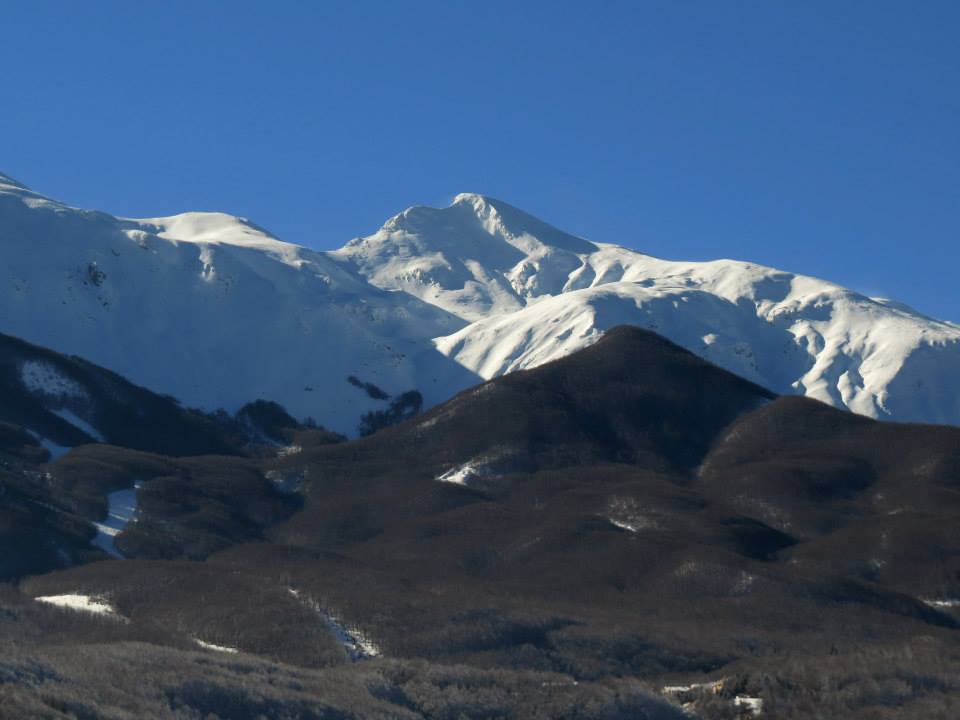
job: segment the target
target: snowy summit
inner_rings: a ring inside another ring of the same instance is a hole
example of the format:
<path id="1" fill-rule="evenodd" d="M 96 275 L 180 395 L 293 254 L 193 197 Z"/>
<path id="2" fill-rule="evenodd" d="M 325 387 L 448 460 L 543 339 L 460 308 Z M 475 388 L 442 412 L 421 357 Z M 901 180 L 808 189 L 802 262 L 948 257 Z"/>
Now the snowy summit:
<path id="1" fill-rule="evenodd" d="M 483 379 L 541 364 L 586 347 L 615 325 L 632 324 L 651 329 L 723 367 L 780 393 L 802 394 L 875 418 L 960 424 L 960 327 L 923 316 L 901 304 L 867 297 L 826 281 L 739 261 L 681 262 L 660 259 L 613 244 L 592 242 L 568 234 L 504 202 L 476 194 L 460 194 L 447 208 L 412 207 L 388 220 L 379 231 L 327 254 L 284 242 L 246 220 L 222 213 L 186 213 L 166 218 L 130 219 L 68 207 L 0 174 L 0 331 L 106 366 L 151 390 L 173 395 L 190 407 L 235 409 L 256 398 L 276 400 L 299 418 L 310 416 L 331 429 L 353 434 L 363 413 L 384 408 L 384 399 L 363 390 L 367 382 L 390 396 L 418 389 L 428 407 Z"/>
<path id="2" fill-rule="evenodd" d="M 827 281 L 740 261 L 682 262 L 664 260 L 612 244 L 591 242 L 565 233 L 501 201 L 463 193 L 447 208 L 414 207 L 392 218 L 378 232 L 331 253 L 378 287 L 405 291 L 471 323 L 455 333 L 435 340 L 438 350 L 486 379 L 553 360 L 594 342 L 603 331 L 622 323 L 649 328 L 711 361 L 779 393 L 802 394 L 870 417 L 960 424 L 960 332 L 955 324 L 930 319 L 902 304 L 870 298 Z"/>

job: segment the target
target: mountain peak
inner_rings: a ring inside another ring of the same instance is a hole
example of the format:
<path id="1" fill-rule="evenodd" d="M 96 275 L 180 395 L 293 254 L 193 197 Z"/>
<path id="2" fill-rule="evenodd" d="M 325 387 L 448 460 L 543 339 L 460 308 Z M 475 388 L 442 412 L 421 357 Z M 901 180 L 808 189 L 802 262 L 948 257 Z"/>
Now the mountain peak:
<path id="1" fill-rule="evenodd" d="M 457 194 L 448 207 L 440 208 L 423 205 L 412 206 L 388 220 L 374 237 L 399 231 L 420 238 L 430 247 L 446 246 L 454 236 L 468 236 L 472 238 L 471 248 L 478 242 L 496 239 L 529 253 L 548 248 L 575 253 L 586 254 L 596 251 L 597 247 L 592 243 L 564 232 L 528 213 L 499 199 L 477 193 L 466 192 Z M 359 238 L 360 243 L 367 238 Z"/>
<path id="2" fill-rule="evenodd" d="M 446 210 L 456 209 L 470 211 L 482 221 L 496 220 L 501 221 L 504 216 L 516 220 L 521 218 L 538 223 L 543 222 L 507 202 L 482 194 L 470 192 L 464 192 L 456 195 Z M 507 232 L 511 232 L 511 228 L 504 228 Z"/>
<path id="3" fill-rule="evenodd" d="M 132 223 L 156 233 L 160 238 L 182 242 L 233 245 L 260 248 L 293 253 L 300 247 L 280 240 L 268 231 L 251 222 L 245 218 L 221 212 L 201 212 L 193 211 L 165 217 L 136 219 L 129 219 Z"/>
<path id="4" fill-rule="evenodd" d="M 471 205 L 475 207 L 485 205 L 492 205 L 492 201 L 493 199 L 478 193 L 464 192 L 456 195 L 451 203 L 451 206 L 460 205 Z"/>
<path id="5" fill-rule="evenodd" d="M 583 264 L 583 258 L 597 251 L 597 245 L 564 232 L 505 202 L 478 193 L 459 193 L 447 207 L 414 206 L 391 218 L 375 234 L 354 239 L 343 248 L 330 254 L 334 259 L 349 262 L 351 269 L 379 288 L 404 291 L 467 321 L 479 320 L 489 315 L 518 310 L 532 297 L 561 293 L 568 274 Z M 539 273 L 540 266 L 549 267 L 546 274 Z"/>
<path id="6" fill-rule="evenodd" d="M 439 224 L 449 226 L 453 223 L 459 226 L 463 224 L 463 218 L 457 218 L 462 212 L 482 221 L 497 216 L 499 207 L 505 207 L 516 212 L 521 212 L 503 202 L 477 193 L 465 192 L 456 195 L 447 207 L 436 207 L 429 205 L 413 205 L 387 220 L 381 229 L 408 228 L 435 225 Z M 489 232 L 494 233 L 496 228 L 488 228 Z"/>

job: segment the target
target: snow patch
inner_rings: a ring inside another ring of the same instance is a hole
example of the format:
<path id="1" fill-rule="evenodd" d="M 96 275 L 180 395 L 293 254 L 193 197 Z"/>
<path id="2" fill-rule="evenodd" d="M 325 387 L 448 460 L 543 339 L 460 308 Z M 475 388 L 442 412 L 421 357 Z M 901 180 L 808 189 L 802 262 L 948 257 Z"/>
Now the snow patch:
<path id="1" fill-rule="evenodd" d="M 435 477 L 437 481 L 467 486 L 480 479 L 496 477 L 489 463 L 489 459 L 478 458 L 469 461 L 461 465 L 450 469 L 440 475 Z"/>
<path id="2" fill-rule="evenodd" d="M 616 527 L 635 533 L 643 529 L 657 529 L 657 522 L 648 510 L 645 514 L 636 499 L 628 497 L 615 496 L 609 499 L 606 518 L 610 523 Z"/>
<path id="3" fill-rule="evenodd" d="M 49 411 L 74 426 L 78 428 L 98 442 L 105 442 L 104 436 L 95 428 L 85 420 L 76 415 L 75 413 L 67 409 L 58 409 Z"/>
<path id="4" fill-rule="evenodd" d="M 733 702 L 735 707 L 747 712 L 754 717 L 762 715 L 763 709 L 763 700 L 759 698 L 739 695 L 735 697 Z"/>
<path id="5" fill-rule="evenodd" d="M 684 710 L 692 714 L 696 712 L 697 700 L 704 695 L 720 695 L 724 693 L 727 683 L 726 678 L 721 680 L 683 685 L 666 686 L 661 689 L 661 694 L 671 697 L 683 703 Z M 731 700 L 732 705 L 736 708 L 740 716 L 747 715 L 758 718 L 763 713 L 763 699 L 744 695 L 736 695 Z"/>
<path id="6" fill-rule="evenodd" d="M 108 507 L 107 517 L 101 522 L 93 523 L 97 530 L 97 534 L 90 543 L 116 558 L 122 559 L 123 555 L 115 548 L 115 538 L 130 523 L 136 521 L 137 507 L 137 492 L 142 486 L 142 482 L 136 482 L 132 488 L 125 489 L 112 492 L 107 495 Z"/>
<path id="7" fill-rule="evenodd" d="M 947 599 L 922 599 L 922 602 L 931 607 L 942 609 L 960 608 L 960 598 L 949 598 Z"/>
<path id="8" fill-rule="evenodd" d="M 698 691 L 707 691 L 718 694 L 724 689 L 724 680 L 718 680 L 716 681 L 709 681 L 701 683 L 693 683 L 686 685 L 665 686 L 661 689 L 661 693 L 667 695 L 678 695 Z"/>
<path id="9" fill-rule="evenodd" d="M 120 617 L 112 606 L 103 598 L 81 594 L 63 594 L 61 595 L 41 596 L 35 597 L 35 601 L 44 603 L 67 609 L 100 615 Z"/>
<path id="10" fill-rule="evenodd" d="M 21 380 L 25 388 L 32 393 L 59 398 L 85 399 L 89 397 L 87 392 L 83 386 L 63 373 L 51 363 L 38 360 L 27 360 L 21 367 Z"/>
<path id="11" fill-rule="evenodd" d="M 33 431 L 29 430 L 27 431 L 36 439 L 38 443 L 50 453 L 50 462 L 55 461 L 69 452 L 72 448 L 68 446 L 61 446 Z"/>
<path id="12" fill-rule="evenodd" d="M 235 654 L 239 653 L 239 649 L 233 647 L 220 645 L 212 643 L 210 643 L 195 637 L 191 639 L 199 646 L 205 649 L 222 653 Z"/>
<path id="13" fill-rule="evenodd" d="M 266 479 L 270 481 L 274 488 L 280 492 L 286 494 L 293 494 L 299 492 L 308 475 L 308 468 L 304 468 L 293 470 L 270 470 L 265 473 Z"/>
<path id="14" fill-rule="evenodd" d="M 336 614 L 325 608 L 319 603 L 293 588 L 287 588 L 290 594 L 321 617 L 342 646 L 349 659 L 354 662 L 370 659 L 382 655 L 381 649 L 368 635 L 355 625 L 349 624 Z"/>

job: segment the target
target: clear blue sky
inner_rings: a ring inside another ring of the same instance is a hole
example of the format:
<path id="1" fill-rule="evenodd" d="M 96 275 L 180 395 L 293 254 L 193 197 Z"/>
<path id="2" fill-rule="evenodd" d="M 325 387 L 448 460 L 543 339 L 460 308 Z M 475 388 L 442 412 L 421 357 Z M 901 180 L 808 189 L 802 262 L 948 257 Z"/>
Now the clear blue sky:
<path id="1" fill-rule="evenodd" d="M 0 18 L 0 87 L 0 170 L 72 204 L 128 215 L 158 215 L 193 209 L 222 210 L 248 217 L 285 239 L 327 249 L 375 229 L 386 217 L 412 204 L 445 204 L 459 191 L 481 192 L 506 200 L 568 231 L 676 259 L 741 258 L 826 277 L 869 293 L 895 297 L 933 315 L 960 322 L 960 2 L 693 0 L 614 2 L 187 2 L 25 1 L 5 3 Z"/>

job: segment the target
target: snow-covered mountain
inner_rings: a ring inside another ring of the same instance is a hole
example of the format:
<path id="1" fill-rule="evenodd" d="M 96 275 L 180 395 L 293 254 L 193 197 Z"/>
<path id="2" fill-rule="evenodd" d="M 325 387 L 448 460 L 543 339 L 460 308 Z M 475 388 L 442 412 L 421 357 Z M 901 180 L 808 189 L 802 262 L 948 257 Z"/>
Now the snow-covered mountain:
<path id="1" fill-rule="evenodd" d="M 924 317 L 902 305 L 866 297 L 828 282 L 743 262 L 674 263 L 616 246 L 573 237 L 505 203 L 475 194 L 458 195 L 448 208 L 413 207 L 389 220 L 378 232 L 328 254 L 283 242 L 246 220 L 221 213 L 188 213 L 165 218 L 129 219 L 68 207 L 0 174 L 0 331 L 104 366 L 147 388 L 175 396 L 188 406 L 233 411 L 258 397 L 280 402 L 297 418 L 311 417 L 334 430 L 354 435 L 362 414 L 388 408 L 391 397 L 416 388 L 429 406 L 482 379 L 553 360 L 590 344 L 616 324 L 632 324 L 651 329 L 722 366 L 777 392 L 803 394 L 874 417 L 960 424 L 960 326 Z"/>
<path id="2" fill-rule="evenodd" d="M 0 332 L 86 359 L 110 369 L 147 388 L 175 396 L 189 406 L 233 411 L 252 399 L 265 398 L 279 402 L 298 418 L 310 416 L 331 429 L 355 434 L 360 415 L 385 404 L 346 379 L 353 376 L 393 394 L 419 387 L 431 404 L 447 397 L 432 381 L 439 370 L 458 388 L 477 378 L 434 350 L 428 338 L 448 334 L 465 324 L 461 319 L 406 294 L 381 291 L 322 253 L 282 242 L 244 219 L 218 213 L 196 213 L 142 220 L 120 219 L 104 213 L 75 209 L 36 193 L 8 177 L 0 175 Z"/>
<path id="3" fill-rule="evenodd" d="M 389 220 L 376 234 L 352 241 L 333 254 L 381 288 L 403 290 L 472 323 L 435 343 L 440 351 L 486 379 L 556 359 L 594 342 L 607 328 L 626 323 L 652 329 L 717 364 L 780 393 L 800 393 L 871 417 L 960 424 L 960 329 L 954 324 L 930 319 L 901 304 L 870 298 L 828 282 L 742 261 L 671 262 L 610 244 L 591 242 L 566 234 L 500 201 L 473 194 L 461 194 L 445 209 L 414 207 Z"/>
<path id="4" fill-rule="evenodd" d="M 588 286 L 593 279 L 578 272 L 584 259 L 597 251 L 597 245 L 562 232 L 531 216 L 504 203 L 473 194 L 460 194 L 448 208 L 413 207 L 388 220 L 378 232 L 368 237 L 355 239 L 331 256 L 348 262 L 375 285 L 386 289 L 403 290 L 471 322 L 522 309 L 534 299 Z"/>

